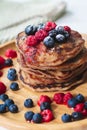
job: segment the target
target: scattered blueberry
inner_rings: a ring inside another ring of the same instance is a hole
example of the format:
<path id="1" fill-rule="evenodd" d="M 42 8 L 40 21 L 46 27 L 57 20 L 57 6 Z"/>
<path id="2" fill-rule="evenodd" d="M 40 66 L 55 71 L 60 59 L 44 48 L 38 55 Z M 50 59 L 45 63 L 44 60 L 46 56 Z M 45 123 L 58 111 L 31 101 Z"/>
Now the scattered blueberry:
<path id="1" fill-rule="evenodd" d="M 42 115 L 39 113 L 37 113 L 33 115 L 32 121 L 36 123 L 41 123 L 42 121 Z"/>
<path id="2" fill-rule="evenodd" d="M 62 26 L 56 26 L 56 28 L 55 28 L 58 34 L 63 34 L 64 32 L 64 27 Z"/>
<path id="3" fill-rule="evenodd" d="M 72 119 L 75 120 L 79 120 L 83 118 L 83 117 L 82 113 L 78 112 L 73 112 L 72 115 Z"/>
<path id="4" fill-rule="evenodd" d="M 27 112 L 26 112 L 24 116 L 26 120 L 31 121 L 33 117 L 34 113 L 35 112 L 29 111 Z"/>
<path id="5" fill-rule="evenodd" d="M 54 39 L 57 34 L 57 32 L 54 28 L 54 30 L 49 31 L 49 35 L 50 37 L 54 37 Z"/>
<path id="6" fill-rule="evenodd" d="M 65 32 L 63 33 L 66 39 L 67 39 L 71 36 L 70 35 L 67 31 L 63 31 Z"/>
<path id="7" fill-rule="evenodd" d="M 17 78 L 16 70 L 14 68 L 10 68 L 8 71 L 7 78 L 12 81 L 16 80 Z"/>
<path id="8" fill-rule="evenodd" d="M 9 98 L 7 94 L 1 94 L 0 97 L 1 100 L 4 101 Z"/>
<path id="9" fill-rule="evenodd" d="M 0 113 L 4 113 L 8 110 L 7 109 L 5 104 L 0 104 Z"/>
<path id="10" fill-rule="evenodd" d="M 11 82 L 10 89 L 14 91 L 15 91 L 19 90 L 19 86 L 17 82 L 13 82 L 12 84 Z"/>
<path id="11" fill-rule="evenodd" d="M 50 48 L 54 47 L 55 43 L 54 39 L 52 37 L 48 36 L 46 37 L 45 38 L 43 42 L 46 47 Z"/>
<path id="12" fill-rule="evenodd" d="M 16 69 L 14 68 L 10 68 L 8 71 L 8 73 L 16 74 Z"/>
<path id="13" fill-rule="evenodd" d="M 83 95 L 81 94 L 77 94 L 79 95 L 75 95 L 77 96 L 75 97 L 78 102 L 81 103 L 85 101 L 85 99 Z"/>
<path id="14" fill-rule="evenodd" d="M 12 59 L 6 59 L 5 62 L 5 66 L 12 66 L 13 64 L 13 63 Z"/>
<path id="15" fill-rule="evenodd" d="M 29 108 L 33 107 L 33 103 L 32 99 L 28 98 L 30 99 L 26 99 L 24 102 L 24 106 L 28 108 Z"/>
<path id="16" fill-rule="evenodd" d="M 11 104 L 8 108 L 8 110 L 12 113 L 17 113 L 18 112 L 18 108 L 17 105 L 13 104 Z"/>
<path id="17" fill-rule="evenodd" d="M 37 27 L 33 25 L 29 25 L 25 28 L 25 32 L 27 35 L 31 35 L 35 34 L 36 30 L 37 32 Z"/>
<path id="18" fill-rule="evenodd" d="M 72 120 L 71 115 L 64 113 L 66 114 L 63 114 L 61 118 L 64 123 L 71 122 L 71 118 Z"/>
<path id="19" fill-rule="evenodd" d="M 63 34 L 60 34 L 56 35 L 56 40 L 58 43 L 62 43 L 65 42 L 65 36 Z"/>
<path id="20" fill-rule="evenodd" d="M 68 100 L 68 105 L 69 107 L 73 107 L 74 108 L 78 103 L 78 101 L 74 98 L 72 98 Z"/>
<path id="21" fill-rule="evenodd" d="M 46 109 L 50 109 L 51 111 L 51 106 L 49 102 L 43 102 L 42 104 L 41 102 L 40 109 L 42 111 Z"/>
<path id="22" fill-rule="evenodd" d="M 87 111 L 87 100 L 84 104 L 84 109 L 86 109 Z"/>
<path id="23" fill-rule="evenodd" d="M 14 104 L 14 101 L 11 99 L 6 99 L 5 101 L 5 105 L 8 107 L 12 104 Z"/>
<path id="24" fill-rule="evenodd" d="M 39 30 L 44 28 L 45 26 L 45 24 L 41 23 L 39 24 L 38 24 L 37 28 L 38 32 Z"/>

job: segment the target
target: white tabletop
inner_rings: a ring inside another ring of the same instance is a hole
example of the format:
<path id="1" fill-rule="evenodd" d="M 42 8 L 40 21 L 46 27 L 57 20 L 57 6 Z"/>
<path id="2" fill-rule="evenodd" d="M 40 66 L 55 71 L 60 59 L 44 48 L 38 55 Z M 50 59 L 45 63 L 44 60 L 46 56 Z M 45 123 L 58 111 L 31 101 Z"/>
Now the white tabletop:
<path id="1" fill-rule="evenodd" d="M 64 25 L 68 25 L 73 29 L 78 31 L 82 33 L 87 33 L 87 0 L 63 0 L 66 1 L 67 5 L 67 10 L 65 14 L 62 16 L 64 17 L 61 17 L 58 21 L 57 19 L 57 23 L 60 25 L 63 24 Z"/>

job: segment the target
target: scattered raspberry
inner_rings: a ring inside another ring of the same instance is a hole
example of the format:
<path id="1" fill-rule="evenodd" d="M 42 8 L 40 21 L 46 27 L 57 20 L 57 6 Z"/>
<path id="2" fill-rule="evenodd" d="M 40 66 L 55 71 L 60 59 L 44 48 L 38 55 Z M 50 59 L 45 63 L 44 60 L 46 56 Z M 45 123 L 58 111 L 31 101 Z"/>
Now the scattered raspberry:
<path id="1" fill-rule="evenodd" d="M 62 104 L 63 103 L 63 99 L 65 94 L 63 93 L 55 93 L 53 98 L 53 102 L 54 101 L 58 104 Z"/>
<path id="2" fill-rule="evenodd" d="M 2 73 L 4 72 L 0 71 L 0 77 L 4 74 Z"/>
<path id="3" fill-rule="evenodd" d="M 40 107 L 41 103 L 46 102 L 52 103 L 50 102 L 52 102 L 50 98 L 49 97 L 45 95 L 41 95 L 40 98 L 37 103 Z"/>
<path id="4" fill-rule="evenodd" d="M 69 33 L 71 33 L 71 28 L 68 26 L 64 26 L 64 30 L 68 32 Z"/>
<path id="5" fill-rule="evenodd" d="M 36 46 L 38 43 L 36 37 L 33 35 L 29 35 L 31 36 L 28 36 L 26 40 L 26 44 L 29 46 Z"/>
<path id="6" fill-rule="evenodd" d="M 5 87 L 4 83 L 0 82 L 0 94 L 2 94 L 6 92 L 6 85 Z"/>
<path id="7" fill-rule="evenodd" d="M 55 28 L 56 27 L 56 23 L 54 22 L 47 22 L 45 26 L 45 30 L 48 31 L 49 31 Z"/>
<path id="8" fill-rule="evenodd" d="M 16 51 L 11 49 L 7 49 L 5 53 L 5 56 L 11 58 L 16 58 L 17 56 L 17 55 Z"/>
<path id="9" fill-rule="evenodd" d="M 67 104 L 68 100 L 74 97 L 73 96 L 72 94 L 68 92 L 68 93 L 65 94 L 63 98 L 63 103 L 66 104 Z"/>
<path id="10" fill-rule="evenodd" d="M 0 57 L 0 68 L 1 70 L 4 66 L 5 60 L 1 55 Z"/>
<path id="11" fill-rule="evenodd" d="M 54 117 L 52 111 L 48 109 L 44 110 L 41 112 L 43 122 L 49 122 L 54 119 Z"/>
<path id="12" fill-rule="evenodd" d="M 84 115 L 82 116 L 87 116 L 87 110 L 85 109 L 84 108 L 82 112 L 80 112 Z"/>
<path id="13" fill-rule="evenodd" d="M 78 112 L 82 112 L 84 108 L 84 103 L 80 103 L 75 106 L 74 111 Z"/>

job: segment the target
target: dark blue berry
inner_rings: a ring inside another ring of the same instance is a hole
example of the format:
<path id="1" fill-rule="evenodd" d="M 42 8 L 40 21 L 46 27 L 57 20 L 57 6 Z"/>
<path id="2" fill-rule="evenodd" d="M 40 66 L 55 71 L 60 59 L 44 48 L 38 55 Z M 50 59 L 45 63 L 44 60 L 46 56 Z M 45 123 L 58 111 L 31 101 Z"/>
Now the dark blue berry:
<path id="1" fill-rule="evenodd" d="M 50 37 L 54 37 L 54 39 L 57 34 L 57 32 L 54 28 L 54 30 L 49 31 L 49 35 Z"/>
<path id="2" fill-rule="evenodd" d="M 0 113 L 4 113 L 8 110 L 7 109 L 5 104 L 0 104 Z"/>
<path id="3" fill-rule="evenodd" d="M 19 90 L 19 86 L 17 82 L 13 82 L 12 84 L 11 82 L 10 89 L 14 91 L 15 91 Z"/>
<path id="4" fill-rule="evenodd" d="M 25 28 L 25 32 L 27 35 L 31 35 L 35 34 L 36 30 L 37 32 L 37 27 L 33 25 L 29 25 Z"/>
<path id="5" fill-rule="evenodd" d="M 5 105 L 8 107 L 12 104 L 14 104 L 14 101 L 11 99 L 6 99 L 5 101 Z"/>
<path id="6" fill-rule="evenodd" d="M 58 43 L 62 43 L 65 42 L 65 36 L 63 34 L 60 34 L 56 35 L 56 40 Z"/>
<path id="7" fill-rule="evenodd" d="M 12 113 L 17 113 L 18 112 L 18 108 L 17 105 L 13 104 L 11 104 L 8 108 L 8 110 Z"/>
<path id="8" fill-rule="evenodd" d="M 66 114 L 63 114 L 61 118 L 64 123 L 71 122 L 71 118 L 72 120 L 71 115 L 64 113 Z"/>
<path id="9" fill-rule="evenodd" d="M 55 28 L 58 34 L 63 34 L 64 32 L 64 27 L 62 26 L 56 26 L 56 28 Z"/>
<path id="10" fill-rule="evenodd" d="M 83 95 L 81 94 L 77 94 L 79 95 L 75 95 L 77 96 L 75 97 L 78 102 L 81 103 L 85 101 L 85 99 Z"/>
<path id="11" fill-rule="evenodd" d="M 73 120 L 81 120 L 83 117 L 82 113 L 78 112 L 73 112 L 72 115 L 71 115 Z"/>
<path id="12" fill-rule="evenodd" d="M 1 100 L 4 101 L 9 98 L 7 94 L 1 94 L 0 97 Z"/>
<path id="13" fill-rule="evenodd" d="M 45 38 L 43 42 L 45 46 L 49 48 L 53 48 L 55 44 L 55 42 L 53 38 L 49 36 L 45 37 Z"/>
<path id="14" fill-rule="evenodd" d="M 51 106 L 49 102 L 43 102 L 42 104 L 41 102 L 40 109 L 42 111 L 46 109 L 50 109 L 51 111 Z"/>
<path id="15" fill-rule="evenodd" d="M 38 23 L 37 30 L 38 32 L 40 29 L 44 29 L 45 25 L 46 24 L 41 23 L 39 25 Z"/>
<path id="16" fill-rule="evenodd" d="M 5 62 L 5 66 L 12 66 L 13 64 L 13 63 L 12 59 L 6 59 Z"/>
<path id="17" fill-rule="evenodd" d="M 26 120 L 31 121 L 33 117 L 34 113 L 35 112 L 29 111 L 27 112 L 26 112 L 24 116 Z"/>
<path id="18" fill-rule="evenodd" d="M 7 78 L 12 81 L 16 80 L 17 78 L 16 70 L 14 68 L 10 68 L 8 71 Z"/>
<path id="19" fill-rule="evenodd" d="M 64 31 L 63 35 L 64 35 L 67 40 L 70 36 L 70 34 L 66 31 Z"/>
<path id="20" fill-rule="evenodd" d="M 86 109 L 87 111 L 87 100 L 84 104 L 84 109 Z"/>
<path id="21" fill-rule="evenodd" d="M 14 68 L 10 68 L 8 71 L 8 73 L 16 74 L 16 69 Z"/>
<path id="22" fill-rule="evenodd" d="M 68 105 L 69 107 L 73 107 L 74 108 L 78 103 L 78 101 L 74 98 L 72 98 L 68 100 Z"/>
<path id="23" fill-rule="evenodd" d="M 33 103 L 32 99 L 28 98 L 30 99 L 26 99 L 24 102 L 24 106 L 28 108 L 29 108 L 33 107 Z"/>
<path id="24" fill-rule="evenodd" d="M 35 113 L 37 114 L 34 114 L 32 119 L 33 121 L 33 122 L 37 123 L 41 123 L 42 121 L 42 115 L 39 113 Z"/>

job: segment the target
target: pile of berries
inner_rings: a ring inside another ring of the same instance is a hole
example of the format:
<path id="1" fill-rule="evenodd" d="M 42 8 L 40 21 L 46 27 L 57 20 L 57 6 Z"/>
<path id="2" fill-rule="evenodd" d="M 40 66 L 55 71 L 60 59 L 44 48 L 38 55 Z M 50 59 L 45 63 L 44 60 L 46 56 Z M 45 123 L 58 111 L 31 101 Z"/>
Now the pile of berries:
<path id="1" fill-rule="evenodd" d="M 59 43 L 58 44 L 66 42 L 66 40 L 70 37 L 71 29 L 70 27 L 66 26 L 59 26 L 55 24 L 57 23 L 53 22 L 47 22 L 44 24 L 42 23 L 37 25 L 37 26 L 32 25 L 28 25 L 25 29 L 25 32 L 27 36 L 26 42 L 25 42 L 27 46 L 33 46 L 33 47 L 38 45 L 42 40 L 43 42 L 43 44 L 48 48 L 53 48 L 55 45 L 55 43 Z"/>

